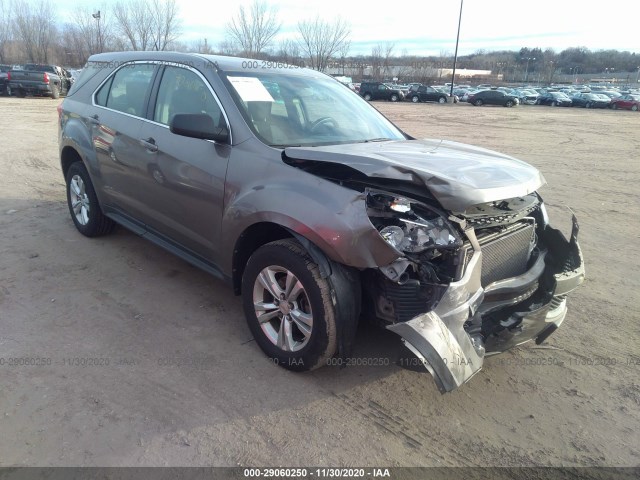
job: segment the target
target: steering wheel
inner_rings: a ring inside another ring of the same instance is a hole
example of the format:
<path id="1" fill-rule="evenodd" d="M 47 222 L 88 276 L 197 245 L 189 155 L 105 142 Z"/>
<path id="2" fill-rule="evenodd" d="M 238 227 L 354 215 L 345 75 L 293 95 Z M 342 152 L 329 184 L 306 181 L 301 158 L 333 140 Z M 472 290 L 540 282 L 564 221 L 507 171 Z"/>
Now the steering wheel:
<path id="1" fill-rule="evenodd" d="M 313 133 L 320 125 L 326 124 L 330 124 L 335 128 L 339 127 L 337 122 L 334 118 L 327 116 L 323 117 L 321 117 L 316 120 L 310 124 L 309 129 L 309 131 Z"/>

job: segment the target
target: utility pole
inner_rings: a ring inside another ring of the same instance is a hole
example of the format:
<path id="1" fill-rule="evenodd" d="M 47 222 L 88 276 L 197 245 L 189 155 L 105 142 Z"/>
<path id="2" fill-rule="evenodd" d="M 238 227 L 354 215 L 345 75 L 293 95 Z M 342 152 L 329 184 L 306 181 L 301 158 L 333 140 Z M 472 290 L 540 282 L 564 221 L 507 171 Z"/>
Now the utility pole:
<path id="1" fill-rule="evenodd" d="M 463 5 L 463 0 L 461 0 L 460 5 L 459 21 L 458 26 L 454 59 L 451 84 L 450 93 L 451 98 L 453 99 L 453 93 L 455 80 L 455 76 L 457 60 L 459 40 L 460 33 L 461 21 Z"/>
<path id="2" fill-rule="evenodd" d="M 100 27 L 101 12 L 97 11 L 96 13 L 92 14 L 92 16 L 97 22 L 97 43 L 98 53 L 102 53 L 103 48 L 102 47 L 102 39 Z"/>

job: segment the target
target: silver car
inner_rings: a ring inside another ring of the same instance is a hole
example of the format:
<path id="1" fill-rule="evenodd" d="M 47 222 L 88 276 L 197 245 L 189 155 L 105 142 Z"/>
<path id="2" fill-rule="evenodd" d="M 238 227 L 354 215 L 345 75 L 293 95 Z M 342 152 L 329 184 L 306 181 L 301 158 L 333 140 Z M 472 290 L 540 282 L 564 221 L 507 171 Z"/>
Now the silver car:
<path id="1" fill-rule="evenodd" d="M 322 73 L 292 66 L 248 59 L 161 52 L 128 52 L 93 55 L 59 109 L 59 147 L 71 218 L 79 232 L 91 238 L 110 233 L 117 223 L 227 282 L 243 302 L 246 319 L 259 347 L 280 365 L 291 370 L 308 370 L 351 357 L 359 318 L 374 317 L 397 335 L 433 376 L 442 392 L 454 390 L 481 369 L 484 358 L 530 340 L 542 343 L 566 319 L 568 294 L 584 280 L 584 270 L 575 217 L 569 239 L 549 224 L 542 198 L 536 191 L 546 182 L 539 171 L 526 163 L 496 152 L 449 141 L 413 139 L 352 91 Z"/>

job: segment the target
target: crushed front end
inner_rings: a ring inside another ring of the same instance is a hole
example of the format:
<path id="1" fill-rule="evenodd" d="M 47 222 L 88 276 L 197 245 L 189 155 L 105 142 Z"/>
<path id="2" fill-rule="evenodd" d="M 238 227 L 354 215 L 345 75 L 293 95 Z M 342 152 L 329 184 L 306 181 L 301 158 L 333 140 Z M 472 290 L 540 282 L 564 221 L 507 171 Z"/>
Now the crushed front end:
<path id="1" fill-rule="evenodd" d="M 404 343 L 423 363 L 433 376 L 440 390 L 446 392 L 455 389 L 480 370 L 485 356 L 498 353 L 530 340 L 542 343 L 564 320 L 567 311 L 566 296 L 584 280 L 583 258 L 577 241 L 578 225 L 574 215 L 571 237 L 568 241 L 560 231 L 550 226 L 544 205 L 537 193 L 473 206 L 458 214 L 450 214 L 430 205 L 387 192 L 367 190 L 367 213 L 381 235 L 398 253 L 397 261 L 376 270 L 370 270 L 365 277 L 365 285 L 376 315 L 389 329 L 402 337 Z"/>

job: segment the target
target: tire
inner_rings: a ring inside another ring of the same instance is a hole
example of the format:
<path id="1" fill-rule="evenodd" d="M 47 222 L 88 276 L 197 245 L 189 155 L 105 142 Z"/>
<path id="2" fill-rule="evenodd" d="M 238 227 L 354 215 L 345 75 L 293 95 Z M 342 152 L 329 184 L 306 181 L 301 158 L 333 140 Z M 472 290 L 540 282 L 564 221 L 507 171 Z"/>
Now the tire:
<path id="1" fill-rule="evenodd" d="M 103 214 L 90 178 L 87 170 L 82 162 L 75 162 L 70 167 L 66 175 L 67 201 L 71 217 L 76 227 L 80 233 L 88 237 L 96 237 L 108 234 L 113 230 L 115 223 Z"/>
<path id="2" fill-rule="evenodd" d="M 474 101 L 473 105 L 477 106 L 481 106 L 483 105 L 483 101 L 480 99 Z"/>
<path id="3" fill-rule="evenodd" d="M 394 94 L 392 94 L 390 98 L 390 101 L 393 102 L 397 102 L 398 100 L 398 95 Z"/>
<path id="4" fill-rule="evenodd" d="M 55 85 L 52 85 L 51 88 L 51 98 L 54 99 L 59 99 L 60 95 L 60 90 L 59 86 Z"/>
<path id="5" fill-rule="evenodd" d="M 505 105 L 505 107 L 513 107 L 513 101 L 509 100 L 508 100 Z"/>
<path id="6" fill-rule="evenodd" d="M 412 100 L 413 103 L 419 103 L 420 100 L 418 96 L 416 95 L 414 95 L 411 100 Z"/>
<path id="7" fill-rule="evenodd" d="M 555 107 L 559 106 L 557 102 L 556 101 L 552 101 L 550 105 L 553 107 Z"/>
<path id="8" fill-rule="evenodd" d="M 26 96 L 26 92 L 22 89 L 18 89 L 16 93 L 16 96 L 20 98 L 25 98 Z"/>
<path id="9" fill-rule="evenodd" d="M 618 105 L 615 103 L 614 102 L 611 106 L 611 107 L 613 110 L 617 110 L 618 109 Z"/>
<path id="10" fill-rule="evenodd" d="M 257 343 L 266 355 L 279 365 L 292 371 L 303 371 L 315 369 L 325 365 L 329 359 L 335 355 L 337 348 L 336 310 L 332 301 L 330 282 L 321 276 L 319 268 L 304 248 L 292 238 L 269 243 L 261 247 L 249 258 L 242 279 L 242 297 L 245 314 L 249 327 Z M 297 280 L 294 285 L 299 285 L 294 297 L 289 298 L 286 306 L 275 306 L 275 296 L 271 292 L 281 296 L 279 302 L 285 297 L 286 281 L 290 273 Z M 261 308 L 262 316 L 270 315 L 266 321 L 261 322 L 256 311 L 256 303 L 274 306 L 273 309 Z M 296 320 L 293 311 L 298 311 L 298 315 L 305 314 L 311 318 L 311 326 L 304 323 L 302 315 Z M 270 289 L 259 279 L 266 279 Z"/>
<path id="11" fill-rule="evenodd" d="M 4 95 L 8 97 L 12 96 L 12 91 L 9 85 L 6 85 L 5 88 Z"/>
<path id="12" fill-rule="evenodd" d="M 447 103 L 447 98 L 445 97 L 439 97 L 438 99 L 438 103 L 440 104 L 444 104 Z"/>
<path id="13" fill-rule="evenodd" d="M 638 111 L 638 105 L 634 105 L 636 104 L 632 105 L 631 110 L 634 111 Z"/>
<path id="14" fill-rule="evenodd" d="M 364 94 L 364 98 L 366 101 L 370 101 L 372 97 L 371 98 L 371 94 L 367 93 Z"/>
<path id="15" fill-rule="evenodd" d="M 592 106 L 593 105 L 589 102 L 588 101 L 585 105 L 585 108 L 590 109 Z"/>

